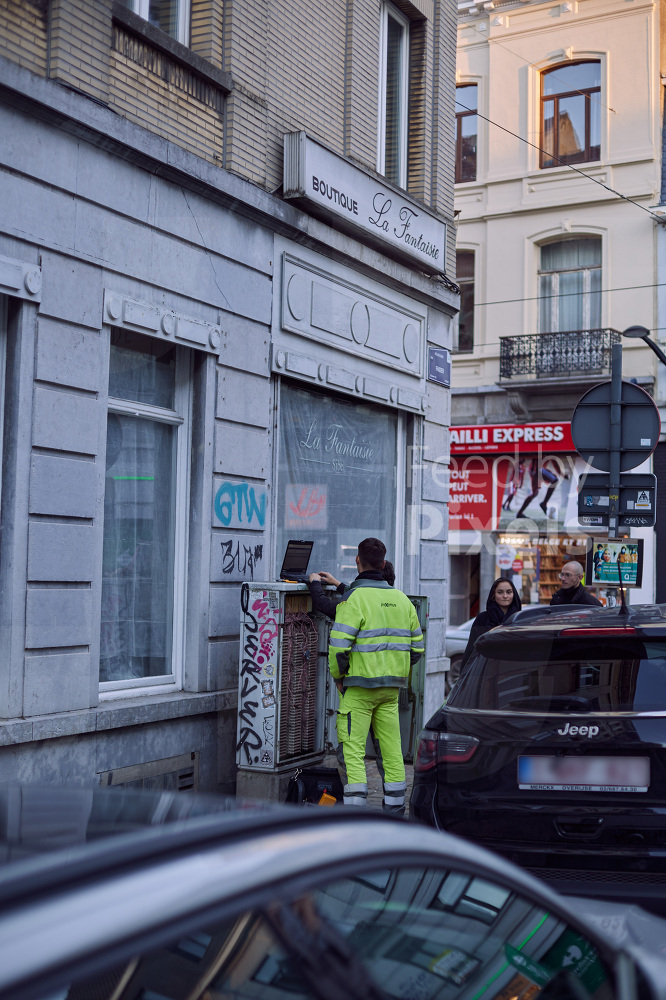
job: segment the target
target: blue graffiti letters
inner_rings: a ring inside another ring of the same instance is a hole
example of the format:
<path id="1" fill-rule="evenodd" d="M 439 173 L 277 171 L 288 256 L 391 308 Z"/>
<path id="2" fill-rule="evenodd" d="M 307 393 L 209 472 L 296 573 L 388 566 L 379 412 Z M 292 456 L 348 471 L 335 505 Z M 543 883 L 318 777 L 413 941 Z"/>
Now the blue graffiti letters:
<path id="1" fill-rule="evenodd" d="M 239 524 L 243 524 L 243 516 L 244 512 L 249 525 L 255 517 L 259 525 L 263 528 L 265 523 L 266 507 L 266 491 L 261 487 L 256 487 L 246 482 L 236 483 L 225 480 L 216 492 L 214 504 L 215 513 L 220 522 L 226 527 L 230 526 L 235 513 Z M 255 489 L 259 492 L 259 497 L 256 493 Z"/>

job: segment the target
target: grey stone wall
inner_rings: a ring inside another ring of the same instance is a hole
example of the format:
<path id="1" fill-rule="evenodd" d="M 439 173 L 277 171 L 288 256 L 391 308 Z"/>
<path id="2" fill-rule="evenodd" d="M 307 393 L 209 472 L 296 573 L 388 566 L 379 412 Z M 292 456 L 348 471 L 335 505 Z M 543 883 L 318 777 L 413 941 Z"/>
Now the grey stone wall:
<path id="1" fill-rule="evenodd" d="M 447 290 L 244 182 L 147 133 L 83 98 L 0 60 L 5 97 L 0 104 L 0 181 L 4 205 L 0 234 L 0 291 L 9 302 L 0 551 L 0 778 L 65 779 L 88 784 L 110 770 L 199 750 L 201 787 L 233 789 L 240 585 L 249 572 L 245 549 L 252 551 L 255 578 L 275 574 L 272 537 L 274 392 L 272 369 L 276 232 L 333 259 L 362 287 L 383 282 L 388 298 L 411 300 L 423 318 L 422 363 L 428 346 L 450 346 L 450 320 L 458 301 Z M 165 336 L 165 314 L 187 321 L 194 343 L 202 330 L 219 331 L 219 344 L 193 347 L 192 459 L 189 474 L 188 562 L 181 693 L 100 698 L 98 678 L 103 506 L 111 297 L 122 305 L 117 322 L 155 336 Z M 423 458 L 410 467 L 407 502 L 417 509 L 418 527 L 407 526 L 405 587 L 430 596 L 428 705 L 443 697 L 446 534 L 446 497 L 441 471 L 448 457 L 449 392 L 424 382 L 424 407 L 409 414 L 410 440 Z M 239 518 L 241 497 L 254 516 Z M 127 317 L 142 314 L 142 327 Z"/>

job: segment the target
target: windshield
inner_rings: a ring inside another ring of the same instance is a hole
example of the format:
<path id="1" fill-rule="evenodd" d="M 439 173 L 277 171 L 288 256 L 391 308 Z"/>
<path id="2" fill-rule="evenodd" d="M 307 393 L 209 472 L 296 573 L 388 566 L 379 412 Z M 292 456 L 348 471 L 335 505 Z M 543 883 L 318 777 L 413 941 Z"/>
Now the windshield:
<path id="1" fill-rule="evenodd" d="M 578 640 L 556 639 L 534 642 L 518 641 L 510 647 L 505 643 L 486 643 L 470 662 L 465 675 L 452 691 L 447 703 L 450 707 L 496 711 L 554 713 L 645 712 L 666 710 L 666 642 L 642 642 L 638 640 Z"/>

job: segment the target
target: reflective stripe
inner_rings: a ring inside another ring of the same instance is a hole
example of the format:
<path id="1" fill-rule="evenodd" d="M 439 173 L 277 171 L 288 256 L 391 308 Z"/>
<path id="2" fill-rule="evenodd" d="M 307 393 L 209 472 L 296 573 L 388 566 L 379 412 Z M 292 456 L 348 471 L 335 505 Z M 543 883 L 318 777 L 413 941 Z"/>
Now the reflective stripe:
<path id="1" fill-rule="evenodd" d="M 407 643 L 387 643 L 369 644 L 359 645 L 355 643 L 352 647 L 353 652 L 363 653 L 385 651 L 404 651 L 409 652 L 412 648 L 411 644 Z"/>
<path id="2" fill-rule="evenodd" d="M 408 684 L 406 676 L 389 676 L 385 675 L 376 677 L 367 677 L 359 675 L 351 675 L 347 674 L 344 678 L 345 689 L 349 687 L 359 687 L 371 689 L 385 687 L 406 688 Z"/>
<path id="3" fill-rule="evenodd" d="M 360 794 L 367 795 L 368 789 L 367 783 L 349 783 L 345 785 L 343 790 L 345 795 L 353 795 Z"/>
<path id="4" fill-rule="evenodd" d="M 372 638 L 385 635 L 388 636 L 410 636 L 414 634 L 408 629 L 404 629 L 385 627 L 386 628 L 370 629 L 363 629 L 358 631 L 357 636 L 358 639 Z"/>
<path id="5" fill-rule="evenodd" d="M 357 630 L 355 627 L 344 624 L 339 622 L 335 622 L 332 630 L 342 632 L 354 636 L 357 634 Z"/>
<path id="6" fill-rule="evenodd" d="M 367 799 L 368 787 L 366 783 L 355 783 L 353 784 L 347 784 L 344 786 L 343 805 L 356 806 L 364 807 L 367 803 Z"/>
<path id="7" fill-rule="evenodd" d="M 406 792 L 406 781 L 401 782 L 384 782 L 384 792 Z"/>
<path id="8" fill-rule="evenodd" d="M 421 629 L 416 629 L 418 630 L 411 630 L 411 635 L 416 638 L 420 640 L 423 638 Z"/>
<path id="9" fill-rule="evenodd" d="M 331 637 L 330 640 L 329 645 L 335 647 L 347 649 L 351 647 L 354 640 L 350 637 L 337 638 Z"/>

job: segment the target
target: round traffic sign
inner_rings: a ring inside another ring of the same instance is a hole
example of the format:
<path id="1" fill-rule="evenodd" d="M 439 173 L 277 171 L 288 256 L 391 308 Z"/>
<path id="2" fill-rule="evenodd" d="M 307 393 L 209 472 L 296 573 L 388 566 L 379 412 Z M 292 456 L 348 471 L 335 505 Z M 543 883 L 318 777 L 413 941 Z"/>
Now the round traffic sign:
<path id="1" fill-rule="evenodd" d="M 594 387 L 581 397 L 572 415 L 571 432 L 576 450 L 586 462 L 594 468 L 606 472 L 610 471 L 611 421 L 611 384 L 609 380 Z M 658 443 L 661 423 L 658 410 L 651 396 L 644 390 L 633 383 L 622 381 L 621 446 L 620 468 L 623 472 L 633 469 L 648 458 Z"/>

